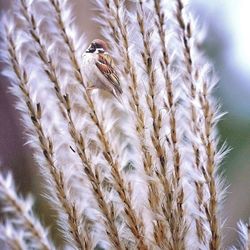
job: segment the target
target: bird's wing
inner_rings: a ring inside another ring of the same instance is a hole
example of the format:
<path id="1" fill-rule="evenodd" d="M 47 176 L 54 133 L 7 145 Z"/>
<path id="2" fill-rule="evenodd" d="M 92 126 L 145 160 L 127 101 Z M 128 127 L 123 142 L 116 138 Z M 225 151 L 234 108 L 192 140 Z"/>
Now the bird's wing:
<path id="1" fill-rule="evenodd" d="M 108 80 L 119 93 L 122 94 L 122 90 L 121 88 L 119 79 L 117 74 L 114 68 L 114 65 L 112 57 L 107 53 L 103 53 L 98 55 L 98 60 L 96 63 L 97 68 L 100 70 L 100 71 Z"/>

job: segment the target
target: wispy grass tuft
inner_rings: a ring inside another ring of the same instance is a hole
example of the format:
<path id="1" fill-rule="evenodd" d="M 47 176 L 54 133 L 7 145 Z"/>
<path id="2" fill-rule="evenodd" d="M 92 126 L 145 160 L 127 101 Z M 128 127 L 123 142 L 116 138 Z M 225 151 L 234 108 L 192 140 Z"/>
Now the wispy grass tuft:
<path id="1" fill-rule="evenodd" d="M 12 10 L 2 16 L 1 58 L 5 65 L 4 73 L 10 80 L 10 91 L 17 98 L 16 107 L 21 112 L 28 142 L 32 148 L 46 188 L 46 196 L 58 215 L 58 228 L 63 237 L 65 249 L 197 249 L 222 249 L 222 219 L 219 211 L 224 194 L 222 182 L 217 173 L 221 161 L 225 153 L 224 149 L 218 149 L 217 123 L 222 115 L 212 94 L 217 78 L 212 67 L 199 48 L 202 30 L 186 4 L 180 0 L 169 1 L 161 0 L 138 1 L 127 5 L 123 0 L 95 0 L 94 5 L 98 13 L 95 20 L 109 46 L 109 52 L 114 59 L 123 91 L 121 104 L 114 97 L 103 95 L 103 91 L 89 92 L 81 58 L 88 46 L 85 34 L 79 34 L 72 7 L 73 0 L 18 0 L 13 3 Z M 0 228 L 0 238 L 11 249 L 58 249 L 49 238 L 49 231 L 44 228 L 32 211 L 33 202 L 17 195 L 10 176 L 4 177 L 0 174 L 0 198 L 5 219 Z M 240 224 L 244 247 L 249 243 L 245 224 Z"/>

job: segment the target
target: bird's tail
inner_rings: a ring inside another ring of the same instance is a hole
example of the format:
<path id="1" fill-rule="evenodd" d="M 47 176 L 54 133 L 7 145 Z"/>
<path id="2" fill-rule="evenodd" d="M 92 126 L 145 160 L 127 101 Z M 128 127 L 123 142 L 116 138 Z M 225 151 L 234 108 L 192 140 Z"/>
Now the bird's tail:
<path id="1" fill-rule="evenodd" d="M 120 104 L 123 105 L 124 103 L 122 98 L 122 94 L 123 92 L 121 88 L 117 86 L 113 89 L 112 93 L 113 95 L 116 99 L 117 99 Z"/>

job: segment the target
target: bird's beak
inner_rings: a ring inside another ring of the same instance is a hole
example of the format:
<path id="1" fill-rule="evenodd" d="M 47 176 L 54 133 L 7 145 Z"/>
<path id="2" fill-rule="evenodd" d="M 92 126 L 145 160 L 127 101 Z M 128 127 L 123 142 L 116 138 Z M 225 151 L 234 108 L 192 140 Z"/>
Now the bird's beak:
<path id="1" fill-rule="evenodd" d="M 92 44 L 87 48 L 86 53 L 93 53 L 94 49 L 92 45 Z"/>
<path id="2" fill-rule="evenodd" d="M 90 53 L 91 51 L 91 45 L 87 48 L 86 53 Z"/>

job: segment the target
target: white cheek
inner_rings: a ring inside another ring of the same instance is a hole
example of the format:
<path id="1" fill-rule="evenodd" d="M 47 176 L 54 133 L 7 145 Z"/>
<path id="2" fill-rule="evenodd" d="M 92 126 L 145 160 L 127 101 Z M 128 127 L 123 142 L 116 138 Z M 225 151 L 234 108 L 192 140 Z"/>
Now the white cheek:
<path id="1" fill-rule="evenodd" d="M 104 53 L 104 49 L 102 48 L 97 48 L 96 51 L 98 53 Z"/>

